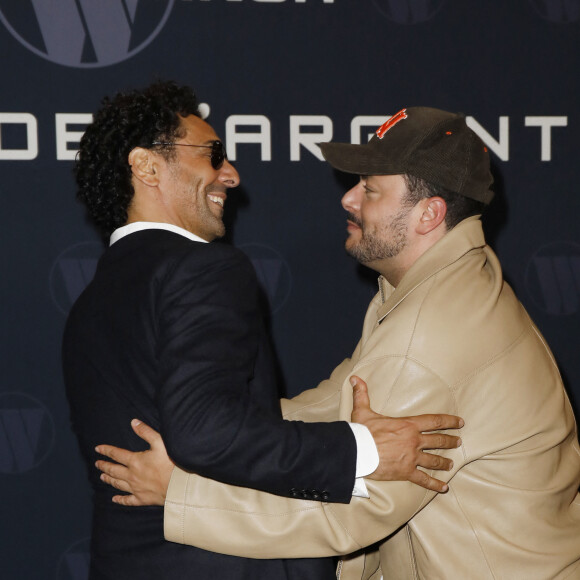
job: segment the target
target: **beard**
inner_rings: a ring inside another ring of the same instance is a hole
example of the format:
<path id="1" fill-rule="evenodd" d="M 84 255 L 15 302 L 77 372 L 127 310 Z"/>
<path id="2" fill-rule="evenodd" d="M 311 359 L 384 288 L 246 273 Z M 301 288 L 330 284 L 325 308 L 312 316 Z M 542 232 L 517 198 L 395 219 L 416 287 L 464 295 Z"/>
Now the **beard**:
<path id="1" fill-rule="evenodd" d="M 192 178 L 175 163 L 170 165 L 170 173 L 174 188 L 173 198 L 176 211 L 183 222 L 182 226 L 189 231 L 208 241 L 223 237 L 225 233 L 225 226 L 221 215 L 212 211 L 208 195 L 223 192 L 223 187 L 211 184 L 204 187 L 202 178 L 196 176 Z"/>
<path id="2" fill-rule="evenodd" d="M 222 192 L 223 188 L 218 188 L 211 186 L 207 186 L 204 191 L 206 204 L 200 212 L 200 218 L 208 229 L 212 231 L 216 238 L 220 238 L 224 237 L 226 230 L 223 220 L 223 216 L 216 216 L 210 209 L 210 204 L 212 203 L 207 196 L 216 193 Z"/>
<path id="3" fill-rule="evenodd" d="M 412 208 L 407 208 L 403 207 L 388 223 L 385 223 L 372 227 L 365 227 L 362 220 L 352 214 L 348 213 L 348 219 L 357 225 L 361 230 L 361 237 L 359 241 L 350 245 L 347 239 L 346 248 L 347 253 L 363 264 L 387 258 L 392 258 L 398 255 L 407 245 L 407 228 L 406 217 Z"/>

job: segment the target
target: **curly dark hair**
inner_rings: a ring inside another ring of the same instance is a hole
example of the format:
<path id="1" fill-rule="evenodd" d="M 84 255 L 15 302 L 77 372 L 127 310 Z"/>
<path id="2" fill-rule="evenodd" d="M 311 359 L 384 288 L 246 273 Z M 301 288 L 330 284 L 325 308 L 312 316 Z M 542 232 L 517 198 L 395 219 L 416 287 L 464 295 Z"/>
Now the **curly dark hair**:
<path id="1" fill-rule="evenodd" d="M 197 99 L 191 88 L 168 81 L 155 83 L 144 89 L 118 93 L 114 98 L 105 97 L 99 110 L 95 113 L 93 122 L 88 126 L 81 140 L 75 168 L 75 175 L 78 187 L 77 198 L 86 205 L 90 217 L 105 235 L 126 223 L 128 208 L 135 193 L 131 181 L 132 175 L 128 160 L 129 153 L 136 147 L 150 148 L 155 141 L 171 142 L 184 135 L 179 118 L 191 115 L 199 116 Z M 167 159 L 175 152 L 170 148 L 164 147 L 159 150 Z"/>
<path id="2" fill-rule="evenodd" d="M 416 205 L 422 199 L 434 197 L 440 197 L 446 202 L 447 210 L 445 218 L 446 230 L 450 230 L 460 222 L 468 217 L 475 215 L 482 214 L 486 207 L 484 203 L 478 201 L 464 196 L 432 183 L 412 175 L 406 174 L 403 176 L 407 187 L 407 191 L 402 201 L 404 205 L 412 206 Z"/>

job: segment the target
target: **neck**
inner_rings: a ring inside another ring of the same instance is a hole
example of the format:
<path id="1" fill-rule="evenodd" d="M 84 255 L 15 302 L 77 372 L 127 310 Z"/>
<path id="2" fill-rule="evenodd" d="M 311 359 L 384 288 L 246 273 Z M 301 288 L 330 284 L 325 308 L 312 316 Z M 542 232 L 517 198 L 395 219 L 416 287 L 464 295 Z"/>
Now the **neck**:
<path id="1" fill-rule="evenodd" d="M 425 235 L 416 236 L 409 240 L 407 246 L 396 256 L 365 264 L 383 276 L 393 287 L 397 287 L 407 272 L 421 256 L 438 242 L 447 232 L 446 226 L 432 231 Z"/>
<path id="2" fill-rule="evenodd" d="M 364 265 L 372 269 L 381 275 L 394 287 L 398 285 L 408 270 L 414 262 L 407 264 L 393 258 L 390 258 L 367 263 Z"/>

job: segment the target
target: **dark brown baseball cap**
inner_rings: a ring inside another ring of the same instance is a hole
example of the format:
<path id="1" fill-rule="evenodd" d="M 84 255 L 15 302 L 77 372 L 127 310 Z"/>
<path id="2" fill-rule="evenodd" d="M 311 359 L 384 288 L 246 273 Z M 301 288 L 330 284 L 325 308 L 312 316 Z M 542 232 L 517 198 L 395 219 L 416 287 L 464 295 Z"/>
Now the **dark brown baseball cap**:
<path id="1" fill-rule="evenodd" d="M 386 175 L 409 174 L 445 188 L 469 198 L 488 204 L 494 196 L 490 189 L 493 179 L 490 170 L 489 154 L 482 140 L 467 126 L 465 116 L 427 107 L 409 107 L 390 117 L 375 133 L 367 144 L 325 143 L 320 145 L 324 158 L 335 168 L 343 172 L 364 175 Z"/>

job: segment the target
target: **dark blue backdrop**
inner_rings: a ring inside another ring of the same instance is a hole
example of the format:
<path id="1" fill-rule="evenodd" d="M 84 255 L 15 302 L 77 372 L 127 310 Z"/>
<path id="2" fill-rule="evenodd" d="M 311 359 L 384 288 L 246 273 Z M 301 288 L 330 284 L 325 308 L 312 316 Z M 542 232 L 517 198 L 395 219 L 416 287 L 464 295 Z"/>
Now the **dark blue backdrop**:
<path id="1" fill-rule="evenodd" d="M 86 476 L 70 430 L 59 362 L 60 338 L 68 308 L 91 276 L 102 248 L 97 233 L 85 222 L 83 209 L 76 204 L 71 161 L 80 134 L 104 95 L 147 84 L 158 77 L 192 85 L 209 108 L 209 121 L 228 142 L 229 152 L 242 177 L 242 186 L 229 201 L 230 240 L 250 254 L 270 301 L 272 330 L 288 394 L 295 394 L 324 378 L 356 345 L 367 303 L 374 291 L 373 278 L 344 254 L 345 220 L 338 200 L 350 183 L 321 162 L 313 142 L 327 140 L 360 141 L 387 116 L 405 106 L 424 105 L 465 112 L 492 152 L 497 196 L 485 221 L 488 237 L 502 260 L 505 274 L 552 347 L 577 410 L 580 402 L 580 265 L 578 137 L 580 0 L 527 0 L 496 2 L 463 0 L 0 0 L 0 52 L 3 61 L 0 100 L 0 200 L 2 275 L 2 316 L 0 408 L 1 579 L 86 580 L 90 510 Z"/>

